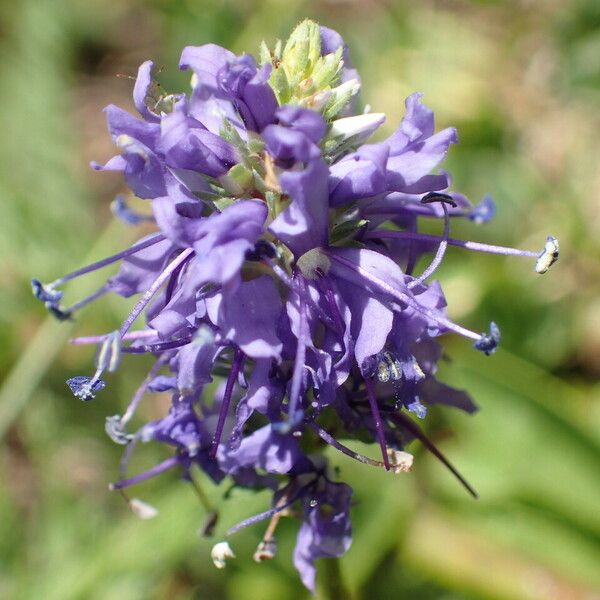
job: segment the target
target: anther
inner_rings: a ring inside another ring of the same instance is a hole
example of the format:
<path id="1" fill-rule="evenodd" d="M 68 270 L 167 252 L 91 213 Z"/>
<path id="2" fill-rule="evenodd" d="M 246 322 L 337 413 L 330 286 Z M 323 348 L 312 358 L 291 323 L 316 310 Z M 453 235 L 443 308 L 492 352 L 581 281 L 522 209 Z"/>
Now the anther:
<path id="1" fill-rule="evenodd" d="M 226 560 L 231 558 L 235 558 L 235 555 L 229 545 L 225 540 L 214 545 L 211 551 L 211 558 L 216 568 L 221 569 L 225 568 L 226 564 Z"/>
<path id="2" fill-rule="evenodd" d="M 82 376 L 78 376 L 68 379 L 66 382 L 74 395 L 82 401 L 88 401 L 95 398 L 95 394 L 105 388 L 106 385 L 104 381 L 96 377 Z"/>
<path id="3" fill-rule="evenodd" d="M 483 224 L 488 222 L 496 215 L 496 206 L 491 196 L 487 195 L 467 214 L 467 218 L 477 224 Z"/>
<path id="4" fill-rule="evenodd" d="M 110 206 L 112 214 L 124 223 L 132 226 L 137 225 L 143 222 L 154 222 L 155 220 L 152 215 L 146 215 L 138 213 L 131 209 L 127 204 L 125 197 L 121 195 L 117 195 Z"/>
<path id="5" fill-rule="evenodd" d="M 133 434 L 126 433 L 120 415 L 106 416 L 105 425 L 105 431 L 112 441 L 120 445 L 126 445 L 134 438 Z"/>
<path id="6" fill-rule="evenodd" d="M 257 548 L 253 556 L 254 562 L 260 563 L 266 560 L 271 560 L 275 557 L 277 550 L 277 546 L 276 539 L 273 537 L 267 540 L 263 540 L 259 543 Z"/>
<path id="7" fill-rule="evenodd" d="M 453 207 L 456 207 L 457 205 L 451 195 L 440 192 L 429 192 L 422 197 L 420 201 L 424 204 L 439 202 L 441 203 L 448 204 Z"/>
<path id="8" fill-rule="evenodd" d="M 266 240 L 258 240 L 253 249 L 246 252 L 245 257 L 247 261 L 259 261 L 267 259 L 274 259 L 279 257 L 279 253 L 277 247 L 272 243 Z"/>
<path id="9" fill-rule="evenodd" d="M 474 348 L 483 352 L 488 356 L 495 352 L 499 344 L 501 335 L 498 326 L 493 322 L 491 322 L 489 332 L 488 334 L 483 333 L 478 341 L 476 341 L 473 346 Z"/>
<path id="10" fill-rule="evenodd" d="M 412 454 L 404 451 L 396 450 L 392 448 L 388 448 L 387 452 L 392 471 L 396 474 L 410 471 L 412 467 L 414 458 Z"/>
<path id="11" fill-rule="evenodd" d="M 36 278 L 31 279 L 31 284 L 33 295 L 39 300 L 43 302 L 48 306 L 58 306 L 59 303 L 63 296 L 63 292 L 56 290 L 51 286 L 45 285 Z"/>
<path id="12" fill-rule="evenodd" d="M 538 274 L 545 274 L 549 269 L 559 258 L 559 244 L 557 238 L 548 235 L 545 245 L 536 262 L 535 269 Z"/>
<path id="13" fill-rule="evenodd" d="M 413 402 L 407 405 L 408 410 L 414 414 L 420 419 L 424 419 L 427 414 L 427 408 L 423 405 L 421 403 L 418 397 L 416 397 Z"/>
<path id="14" fill-rule="evenodd" d="M 139 518 L 143 520 L 147 520 L 155 518 L 160 512 L 153 506 L 136 498 L 131 498 L 128 502 L 129 507 L 135 515 Z"/>

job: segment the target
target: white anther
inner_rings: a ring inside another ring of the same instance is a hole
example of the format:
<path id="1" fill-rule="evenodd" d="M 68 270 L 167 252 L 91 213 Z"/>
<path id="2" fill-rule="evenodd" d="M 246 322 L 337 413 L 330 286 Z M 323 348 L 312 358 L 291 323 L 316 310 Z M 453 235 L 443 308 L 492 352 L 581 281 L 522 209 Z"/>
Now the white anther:
<path id="1" fill-rule="evenodd" d="M 147 520 L 155 518 L 159 512 L 156 508 L 149 504 L 143 501 L 136 498 L 129 499 L 129 506 L 133 513 L 139 518 L 143 520 Z"/>
<path id="2" fill-rule="evenodd" d="M 216 568 L 221 569 L 225 568 L 226 564 L 226 560 L 231 558 L 235 558 L 235 555 L 229 545 L 225 540 L 214 545 L 211 551 L 211 558 Z"/>
<path id="3" fill-rule="evenodd" d="M 537 273 L 542 274 L 546 273 L 551 266 L 559 259 L 559 246 L 557 238 L 552 236 L 548 236 L 543 250 L 536 261 L 535 269 Z"/>
<path id="4" fill-rule="evenodd" d="M 412 454 L 404 451 L 400 451 L 389 448 L 386 450 L 392 471 L 396 474 L 410 471 L 412 467 L 414 458 Z"/>

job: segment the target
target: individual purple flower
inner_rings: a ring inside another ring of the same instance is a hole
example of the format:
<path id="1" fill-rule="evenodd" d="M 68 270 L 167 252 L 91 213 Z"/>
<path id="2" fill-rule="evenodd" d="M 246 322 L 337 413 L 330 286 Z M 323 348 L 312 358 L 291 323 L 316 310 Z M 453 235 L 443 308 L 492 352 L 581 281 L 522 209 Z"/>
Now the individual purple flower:
<path id="1" fill-rule="evenodd" d="M 335 480 L 321 454 L 328 445 L 363 464 L 399 475 L 414 464 L 404 447 L 417 439 L 446 466 L 473 497 L 477 493 L 421 429 L 418 423 L 444 404 L 472 414 L 477 408 L 467 393 L 437 381 L 437 365 L 442 355 L 441 336 L 457 333 L 486 356 L 497 351 L 502 333 L 494 322 L 483 334 L 456 323 L 435 274 L 452 249 L 528 257 L 537 273 L 545 274 L 558 258 L 558 240 L 549 235 L 540 253 L 451 238 L 451 224 L 457 217 L 483 224 L 495 215 L 495 205 L 488 196 L 475 206 L 452 188 L 451 175 L 438 169 L 458 136 L 452 127 L 436 132 L 433 114 L 417 92 L 406 99 L 406 113 L 395 132 L 382 142 L 367 143 L 386 115 L 357 113 L 360 80 L 343 39 L 334 31 L 304 20 L 286 41 L 270 49 L 263 43 L 259 60 L 210 44 L 184 48 L 179 67 L 191 72 L 192 93 L 168 93 L 153 79 L 151 60 L 141 64 L 132 95 L 139 118 L 111 105 L 106 110 L 109 131 L 120 153 L 95 169 L 121 171 L 133 195 L 150 201 L 147 212 L 134 212 L 121 195 L 111 206 L 116 216 L 130 225 L 144 225 L 144 234 L 133 246 L 46 284 L 33 278 L 32 292 L 57 319 L 66 320 L 109 292 L 131 301 L 130 311 L 116 331 L 72 340 L 75 345 L 97 345 L 93 372 L 71 377 L 66 384 L 82 402 L 110 392 L 110 374 L 131 355 L 152 355 L 154 362 L 121 415 L 107 416 L 105 430 L 114 442 L 125 447 L 118 480 L 114 483 L 136 515 L 147 519 L 157 512 L 126 493 L 136 484 L 173 469 L 196 488 L 207 513 L 203 534 L 219 531 L 218 512 L 200 488 L 196 472 L 203 472 L 215 483 L 227 478 L 232 486 L 272 491 L 273 505 L 224 532 L 229 538 L 242 528 L 269 520 L 254 557 L 257 562 L 275 558 L 277 522 L 295 512 L 302 516 L 293 561 L 305 586 L 314 592 L 317 559 L 340 556 L 351 546 L 351 486 Z M 117 263 L 121 266 L 94 293 L 70 306 L 63 306 L 63 285 L 76 278 Z M 149 469 L 130 476 L 130 459 L 140 444 L 158 442 L 169 448 L 170 456 Z M 138 411 L 148 393 L 169 394 L 171 406 L 162 417 L 144 425 Z M 235 553 L 224 540 L 213 547 L 212 558 L 220 569 Z M 380 459 L 353 451 L 353 441 L 367 439 L 379 445 Z M 423 233 L 422 223 L 436 218 L 441 224 L 442 234 Z"/>

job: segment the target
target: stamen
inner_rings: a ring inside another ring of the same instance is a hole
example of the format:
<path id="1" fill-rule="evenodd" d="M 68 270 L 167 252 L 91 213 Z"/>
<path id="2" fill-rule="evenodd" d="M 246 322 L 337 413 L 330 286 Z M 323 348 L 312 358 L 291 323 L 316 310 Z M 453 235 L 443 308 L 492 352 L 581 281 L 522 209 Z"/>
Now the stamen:
<path id="1" fill-rule="evenodd" d="M 439 192 L 429 192 L 422 197 L 420 201 L 422 204 L 426 204 L 430 203 L 439 202 L 443 205 L 448 204 L 453 207 L 458 207 L 451 195 L 445 193 Z"/>
<path id="2" fill-rule="evenodd" d="M 469 493 L 472 496 L 477 500 L 478 494 L 460 473 L 419 427 L 412 419 L 400 412 L 392 412 L 389 416 L 398 425 L 406 429 L 416 438 L 420 440 L 427 449 L 447 467 Z"/>
<path id="3" fill-rule="evenodd" d="M 159 233 L 152 236 L 147 239 L 132 246 L 128 249 L 72 272 L 56 280 L 44 287 L 46 292 L 54 292 L 53 288 L 57 287 L 67 282 L 80 276 L 102 268 L 106 266 L 138 252 L 157 243 L 166 239 L 164 235 Z M 32 286 L 34 285 L 33 282 L 38 280 L 32 280 Z M 35 295 L 35 287 L 34 292 Z"/>
<path id="4" fill-rule="evenodd" d="M 341 338 L 342 339 L 346 328 L 336 302 L 334 291 L 326 278 L 320 280 L 321 285 L 325 288 L 325 296 L 331 312 L 333 316 L 333 321 Z"/>
<path id="5" fill-rule="evenodd" d="M 265 560 L 270 560 L 274 558 L 277 550 L 277 544 L 274 535 L 278 524 L 284 513 L 280 510 L 271 517 L 271 520 L 266 530 L 262 540 L 259 544 L 253 556 L 255 562 L 259 563 Z M 284 508 L 287 501 L 287 495 L 284 493 L 277 503 L 276 508 Z"/>
<path id="6" fill-rule="evenodd" d="M 120 332 L 121 337 L 127 332 L 135 320 L 150 301 L 155 294 L 169 278 L 174 271 L 183 263 L 191 259 L 194 253 L 193 248 L 189 248 L 180 253 L 164 270 L 156 279 L 149 288 L 138 301 L 121 327 Z"/>
<path id="7" fill-rule="evenodd" d="M 131 346 L 122 348 L 122 352 L 136 354 L 163 352 L 170 349 L 180 348 L 181 347 L 187 345 L 192 341 L 192 336 L 177 340 L 173 340 L 173 341 L 147 345 Z"/>
<path id="8" fill-rule="evenodd" d="M 147 215 L 136 212 L 129 207 L 124 196 L 118 194 L 113 201 L 110 206 L 112 214 L 125 224 L 134 226 L 144 222 L 155 222 L 153 215 Z"/>
<path id="9" fill-rule="evenodd" d="M 381 450 L 383 459 L 383 463 L 386 470 L 390 471 L 390 466 L 387 454 L 387 449 L 383 424 L 376 397 L 373 382 L 368 378 L 364 378 L 365 385 L 373 418 L 377 436 Z"/>
<path id="10" fill-rule="evenodd" d="M 84 336 L 70 339 L 68 343 L 76 345 L 99 344 L 111 334 L 102 334 L 104 335 L 88 336 Z M 156 331 L 152 330 L 141 330 L 139 331 L 129 332 L 122 336 L 122 341 L 128 341 L 155 337 L 158 335 Z"/>
<path id="11" fill-rule="evenodd" d="M 120 445 L 127 445 L 134 438 L 133 434 L 126 433 L 123 426 L 122 420 L 120 415 L 114 415 L 112 416 L 106 417 L 105 426 L 105 431 L 112 441 Z"/>
<path id="12" fill-rule="evenodd" d="M 442 315 L 437 311 L 422 306 L 412 297 L 397 290 L 384 281 L 360 266 L 342 257 L 332 253 L 328 253 L 328 256 L 340 264 L 359 274 L 368 282 L 374 285 L 384 292 L 438 323 L 438 324 L 463 336 L 475 340 L 479 340 L 481 336 L 474 332 L 452 322 Z"/>
<path id="13" fill-rule="evenodd" d="M 120 358 L 120 344 L 121 340 L 118 330 L 104 337 L 97 354 L 95 363 L 96 365 L 96 370 L 93 377 L 83 376 L 78 376 L 68 379 L 66 383 L 76 397 L 84 401 L 88 401 L 95 398 L 95 393 L 105 388 L 105 382 L 100 379 L 102 373 L 106 370 L 113 372 L 118 366 Z"/>
<path id="14" fill-rule="evenodd" d="M 549 269 L 559 258 L 559 246 L 557 238 L 548 235 L 544 248 L 541 253 L 540 253 L 536 262 L 535 269 L 537 273 L 542 274 L 546 273 Z"/>
<path id="15" fill-rule="evenodd" d="M 421 403 L 418 397 L 407 406 L 408 410 L 414 414 L 420 419 L 424 419 L 427 414 L 427 408 L 423 405 Z"/>
<path id="16" fill-rule="evenodd" d="M 272 560 L 275 556 L 277 552 L 277 543 L 275 538 L 273 537 L 268 539 L 263 539 L 259 544 L 253 556 L 254 562 L 260 563 L 266 560 Z M 273 520 L 278 516 L 274 515 Z"/>
<path id="17" fill-rule="evenodd" d="M 203 537 L 212 537 L 215 528 L 218 522 L 219 514 L 212 504 L 200 485 L 191 472 L 190 475 L 190 480 L 203 507 L 207 513 L 207 516 L 204 523 L 198 532 Z"/>
<path id="18" fill-rule="evenodd" d="M 460 247 L 470 250 L 505 255 L 511 255 L 536 258 L 540 258 L 540 253 L 537 252 L 481 243 L 450 238 L 447 239 L 448 245 Z M 369 238 L 390 239 L 403 239 L 437 243 L 444 239 L 434 235 L 406 231 L 374 230 L 367 233 L 365 237 Z"/>
<path id="19" fill-rule="evenodd" d="M 32 293 L 37 299 L 47 304 L 54 306 L 58 305 L 63 296 L 63 292 L 53 289 L 51 285 L 44 285 L 39 279 L 32 278 L 31 281 Z"/>
<path id="20" fill-rule="evenodd" d="M 136 516 L 142 520 L 147 520 L 155 518 L 160 512 L 153 506 L 137 498 L 131 498 L 128 502 L 129 507 Z"/>
<path id="21" fill-rule="evenodd" d="M 266 240 L 259 239 L 252 250 L 248 250 L 245 255 L 245 259 L 249 261 L 261 261 L 270 259 L 274 259 L 278 257 L 278 249 L 274 244 Z"/>
<path id="22" fill-rule="evenodd" d="M 491 196 L 487 195 L 465 216 L 478 225 L 489 222 L 496 214 L 496 206 Z"/>
<path id="23" fill-rule="evenodd" d="M 89 401 L 95 398 L 95 394 L 105 388 L 106 385 L 104 381 L 95 377 L 83 376 L 76 376 L 67 380 L 66 383 L 76 397 L 83 401 Z"/>
<path id="24" fill-rule="evenodd" d="M 299 327 L 296 354 L 290 389 L 288 409 L 288 420 L 293 422 L 297 417 L 296 412 L 300 400 L 302 380 L 305 367 L 306 357 L 306 348 L 309 342 L 310 332 L 308 326 L 306 304 L 304 300 L 304 296 L 299 296 Z M 298 280 L 302 290 L 305 291 L 304 279 L 300 276 Z"/>
<path id="25" fill-rule="evenodd" d="M 210 458 L 214 459 L 219 445 L 232 396 L 235 384 L 244 361 L 245 356 L 239 348 L 236 347 L 231 369 L 227 379 L 223 399 L 221 405 L 217 424 L 209 453 Z"/>
<path id="26" fill-rule="evenodd" d="M 480 339 L 475 342 L 474 348 L 483 352 L 487 356 L 488 356 L 495 352 L 499 344 L 501 335 L 498 326 L 493 322 L 491 322 L 489 332 L 488 334 L 483 333 L 480 338 Z"/>
<path id="27" fill-rule="evenodd" d="M 211 558 L 216 568 L 221 569 L 225 568 L 226 564 L 226 560 L 231 558 L 235 558 L 235 555 L 229 545 L 225 540 L 214 545 L 211 551 Z"/>
<path id="28" fill-rule="evenodd" d="M 168 361 L 171 357 L 172 353 L 165 353 L 157 359 L 157 360 L 142 383 L 136 391 L 131 401 L 124 414 L 120 419 L 120 425 L 123 429 L 127 423 L 131 420 L 150 384 L 158 374 L 160 370 Z"/>
<path id="29" fill-rule="evenodd" d="M 457 206 L 452 199 L 448 200 L 444 199 L 441 204 L 444 214 L 444 225 L 443 236 L 439 244 L 436 254 L 430 264 L 419 277 L 408 283 L 407 287 L 411 289 L 421 284 L 435 272 L 441 263 L 445 254 L 448 245 L 448 241 L 450 225 L 450 219 L 446 203 L 452 203 L 452 205 Z M 425 198 L 421 201 L 425 203 Z M 434 200 L 428 200 L 428 202 L 432 202 Z M 440 196 L 445 196 L 444 194 L 440 194 Z"/>
<path id="30" fill-rule="evenodd" d="M 102 342 L 99 348 L 96 358 L 96 368 L 101 373 L 106 370 L 113 372 L 117 369 L 120 362 L 121 352 L 121 338 L 118 330 L 109 334 Z"/>
<path id="31" fill-rule="evenodd" d="M 354 451 L 339 442 L 323 429 L 315 422 L 312 422 L 308 424 L 319 436 L 325 442 L 346 455 L 364 464 L 376 467 L 385 467 L 385 464 L 381 461 L 375 460 Z"/>
<path id="32" fill-rule="evenodd" d="M 133 477 L 128 479 L 121 479 L 120 481 L 109 484 L 109 490 L 113 491 L 116 490 L 120 490 L 147 480 L 168 470 L 179 464 L 178 457 L 173 456 L 167 459 L 152 468 Z"/>
<path id="33" fill-rule="evenodd" d="M 298 296 L 302 296 L 310 306 L 319 316 L 322 322 L 329 327 L 332 328 L 334 325 L 333 321 L 314 300 L 309 293 L 287 274 L 284 269 L 274 262 L 272 261 L 264 261 L 269 266 L 270 266 L 277 278 L 291 290 L 295 292 Z"/>
<path id="34" fill-rule="evenodd" d="M 388 457 L 391 463 L 392 469 L 395 474 L 401 473 L 408 472 L 412 469 L 414 459 L 413 455 L 407 452 L 388 448 Z"/>
<path id="35" fill-rule="evenodd" d="M 108 288 L 104 285 L 87 297 L 75 303 L 69 307 L 65 309 L 59 309 L 65 316 L 60 318 L 66 319 L 71 317 L 73 313 L 79 310 L 85 306 L 93 302 L 108 292 Z"/>
<path id="36" fill-rule="evenodd" d="M 252 516 L 240 522 L 228 529 L 224 536 L 230 537 L 242 529 L 271 517 L 276 514 L 285 510 L 300 498 L 303 493 L 314 485 L 318 478 L 301 487 L 292 497 L 287 499 L 285 503 L 258 514 Z"/>

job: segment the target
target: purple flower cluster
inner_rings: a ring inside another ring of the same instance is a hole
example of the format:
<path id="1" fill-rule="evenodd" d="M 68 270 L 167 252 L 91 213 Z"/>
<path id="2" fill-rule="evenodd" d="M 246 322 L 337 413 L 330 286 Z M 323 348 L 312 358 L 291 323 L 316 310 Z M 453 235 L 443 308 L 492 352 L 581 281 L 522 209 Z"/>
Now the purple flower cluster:
<path id="1" fill-rule="evenodd" d="M 138 117 L 112 105 L 106 108 L 109 131 L 120 152 L 97 170 L 122 172 L 133 195 L 149 201 L 153 214 L 137 214 L 121 196 L 113 204 L 114 214 L 133 225 L 151 223 L 156 230 L 122 252 L 45 285 L 34 279 L 33 292 L 61 320 L 105 293 L 140 297 L 118 331 L 73 342 L 99 344 L 94 375 L 72 377 L 67 383 L 77 398 L 88 401 L 106 386 L 102 373 L 116 369 L 123 354 L 151 354 L 157 360 L 123 414 L 107 418 L 106 431 L 115 442 L 126 446 L 120 479 L 111 488 L 122 490 L 172 468 L 193 484 L 196 468 L 216 482 L 228 477 L 234 486 L 273 490 L 272 508 L 231 528 L 226 535 L 264 519 L 271 520 L 255 555 L 257 562 L 275 556 L 275 528 L 280 517 L 295 514 L 301 519 L 293 560 L 306 587 L 315 590 L 315 558 L 340 556 L 351 546 L 351 487 L 334 479 L 320 451 L 329 446 L 366 464 L 397 473 L 409 469 L 413 458 L 402 449 L 416 437 L 448 466 L 471 493 L 475 493 L 424 434 L 418 424 L 433 404 L 446 404 L 471 413 L 476 409 L 469 396 L 436 380 L 436 368 L 443 350 L 436 338 L 451 331 L 468 338 L 478 351 L 494 353 L 501 335 L 495 323 L 483 335 L 450 321 L 440 283 L 431 279 L 450 245 L 470 250 L 533 257 L 538 272 L 545 272 L 558 256 L 558 242 L 550 236 L 541 254 L 449 238 L 450 221 L 462 217 L 480 223 L 489 220 L 496 210 L 488 197 L 475 207 L 462 195 L 448 190 L 452 184 L 446 172 L 434 172 L 458 137 L 453 127 L 435 132 L 433 113 L 416 93 L 406 99 L 406 113 L 395 132 L 382 142 L 365 143 L 386 117 L 357 110 L 360 82 L 338 33 L 308 21 L 301 23 L 285 44 L 262 48 L 260 61 L 211 44 L 184 48 L 179 67 L 192 73 L 192 93 L 168 94 L 152 79 L 152 61 L 141 64 L 133 92 Z M 60 286 L 69 280 L 118 261 L 121 268 L 96 293 L 69 308 L 62 307 Z M 148 471 L 128 478 L 125 471 L 134 447 L 153 440 L 172 447 L 172 456 Z M 131 419 L 147 391 L 171 394 L 170 412 L 161 419 L 130 430 Z M 381 450 L 381 461 L 363 456 L 340 442 L 340 438 L 376 441 Z M 221 568 L 234 552 L 223 541 L 213 548 L 213 561 Z M 428 219 L 441 219 L 444 232 L 438 236 L 419 232 L 419 223 Z M 130 506 L 142 517 L 154 516 L 152 508 L 134 499 Z M 207 533 L 216 526 L 216 513 L 210 512 Z M 131 329 L 143 311 L 147 325 Z"/>

